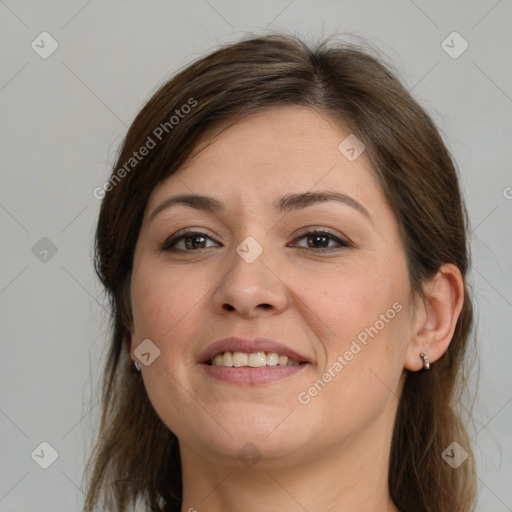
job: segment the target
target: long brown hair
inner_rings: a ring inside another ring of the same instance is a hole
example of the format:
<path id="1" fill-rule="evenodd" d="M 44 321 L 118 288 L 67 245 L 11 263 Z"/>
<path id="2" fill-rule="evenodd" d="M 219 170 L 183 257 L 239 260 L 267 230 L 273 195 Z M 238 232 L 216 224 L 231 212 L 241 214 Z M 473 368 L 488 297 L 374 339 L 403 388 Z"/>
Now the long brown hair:
<path id="1" fill-rule="evenodd" d="M 140 375 L 133 373 L 130 351 L 130 310 L 128 294 L 134 251 L 148 198 L 156 184 L 174 172 L 190 155 L 201 135 L 219 121 L 235 120 L 266 108 L 283 105 L 299 105 L 313 108 L 350 129 L 364 143 L 376 176 L 394 212 L 404 240 L 412 291 L 421 296 L 422 285 L 445 263 L 454 263 L 465 277 L 468 269 L 467 216 L 459 188 L 455 165 L 433 121 L 409 93 L 381 56 L 372 55 L 375 49 L 326 40 L 311 48 L 295 36 L 277 34 L 250 36 L 223 47 L 185 67 L 159 89 L 140 111 L 129 129 L 110 179 L 94 194 L 103 198 L 96 233 L 96 271 L 111 300 L 112 339 L 102 378 L 102 414 L 97 440 L 86 469 L 88 479 L 85 511 L 92 512 L 102 496 L 105 509 L 124 511 L 140 500 L 153 511 L 180 511 L 182 492 L 180 457 L 177 438 L 163 423 L 151 405 Z M 471 297 L 465 284 L 465 300 L 451 344 L 429 372 L 407 372 L 394 426 L 389 469 L 389 492 L 398 510 L 418 512 L 467 512 L 475 508 L 475 473 L 469 439 L 458 409 L 466 347 L 473 320 Z M 444 450 L 455 440 L 469 453 L 469 458 L 455 470 L 441 457 Z M 139 160 L 130 160 L 144 146 L 151 148 Z"/>

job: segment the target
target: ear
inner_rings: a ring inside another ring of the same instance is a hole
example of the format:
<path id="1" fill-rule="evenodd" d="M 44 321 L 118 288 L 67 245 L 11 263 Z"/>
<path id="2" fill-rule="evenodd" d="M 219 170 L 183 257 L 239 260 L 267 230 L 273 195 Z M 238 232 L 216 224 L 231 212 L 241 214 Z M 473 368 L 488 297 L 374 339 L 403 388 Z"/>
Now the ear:
<path id="1" fill-rule="evenodd" d="M 444 264 L 438 271 L 434 277 L 423 285 L 424 297 L 418 300 L 415 317 L 413 323 L 412 338 L 407 351 L 405 362 L 405 368 L 412 371 L 417 371 L 423 369 L 423 363 L 419 353 L 425 353 L 431 363 L 437 361 L 447 350 L 451 341 L 464 301 L 464 281 L 460 270 L 454 264 Z"/>

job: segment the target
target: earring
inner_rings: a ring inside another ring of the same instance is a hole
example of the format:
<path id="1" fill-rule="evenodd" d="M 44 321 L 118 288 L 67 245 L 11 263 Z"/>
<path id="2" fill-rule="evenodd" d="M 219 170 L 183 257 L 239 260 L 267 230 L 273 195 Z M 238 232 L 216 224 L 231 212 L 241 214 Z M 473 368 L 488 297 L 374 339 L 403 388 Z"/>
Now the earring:
<path id="1" fill-rule="evenodd" d="M 139 361 L 135 361 L 134 364 L 136 371 L 140 373 L 141 371 L 141 365 Z"/>
<path id="2" fill-rule="evenodd" d="M 429 370 L 430 368 L 430 363 L 428 358 L 426 354 L 424 353 L 420 353 L 419 357 L 422 359 L 423 365 L 423 369 L 425 370 Z"/>

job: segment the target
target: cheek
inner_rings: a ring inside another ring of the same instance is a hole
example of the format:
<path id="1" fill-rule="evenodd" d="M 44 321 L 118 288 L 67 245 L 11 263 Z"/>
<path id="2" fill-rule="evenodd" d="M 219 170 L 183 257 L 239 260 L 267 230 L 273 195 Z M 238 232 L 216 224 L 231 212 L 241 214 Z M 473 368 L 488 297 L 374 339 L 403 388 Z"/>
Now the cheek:
<path id="1" fill-rule="evenodd" d="M 191 313 L 205 295 L 208 286 L 196 276 L 185 276 L 179 271 L 170 272 L 160 265 L 145 264 L 140 266 L 133 274 L 131 291 L 132 297 L 132 307 L 135 329 L 139 341 L 148 338 L 165 350 L 175 350 L 179 348 L 179 344 L 165 342 L 171 340 L 186 322 L 186 316 Z"/>
<path id="2" fill-rule="evenodd" d="M 197 415 L 197 402 L 190 399 L 187 370 L 195 364 L 192 357 L 188 340 L 193 339 L 194 309 L 205 295 L 207 289 L 201 289 L 201 282 L 197 276 L 187 276 L 180 272 L 171 272 L 160 264 L 153 264 L 147 260 L 133 270 L 131 290 L 132 296 L 132 307 L 137 344 L 146 339 L 150 339 L 160 349 L 160 354 L 150 366 L 143 370 L 144 383 L 150 402 L 161 419 L 177 436 L 186 438 L 188 425 L 183 423 L 183 417 L 192 418 Z M 132 349 L 136 348 L 132 340 Z"/>
<path id="3" fill-rule="evenodd" d="M 391 267 L 384 258 L 380 262 L 364 265 L 364 269 L 346 266 L 338 272 L 333 273 L 307 285 L 308 291 L 303 297 L 312 307 L 313 313 L 321 319 L 324 357 L 320 362 L 319 371 L 336 375 L 335 384 L 330 385 L 329 400 L 340 405 L 351 403 L 356 407 L 358 400 L 373 401 L 383 399 L 382 393 L 387 394 L 396 386 L 402 372 L 409 333 L 409 282 L 405 264 L 399 257 Z M 331 377 L 327 375 L 325 381 Z"/>
<path id="4" fill-rule="evenodd" d="M 312 312 L 325 322 L 325 326 L 331 328 L 334 339 L 338 339 L 339 349 L 343 348 L 347 338 L 356 338 L 361 332 L 363 340 L 366 330 L 376 326 L 379 333 L 390 330 L 390 326 L 397 323 L 395 319 L 404 315 L 400 310 L 404 311 L 408 297 L 408 276 L 404 266 L 397 262 L 392 266 L 387 266 L 384 257 L 381 262 L 352 262 L 325 273 L 302 277 L 302 290 L 302 299 L 310 305 Z"/>

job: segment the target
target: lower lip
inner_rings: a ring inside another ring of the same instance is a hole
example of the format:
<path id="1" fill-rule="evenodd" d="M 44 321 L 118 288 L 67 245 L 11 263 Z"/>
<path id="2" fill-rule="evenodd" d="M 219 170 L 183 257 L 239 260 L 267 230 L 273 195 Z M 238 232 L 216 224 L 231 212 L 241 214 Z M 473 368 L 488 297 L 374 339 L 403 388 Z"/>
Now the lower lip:
<path id="1" fill-rule="evenodd" d="M 302 364 L 294 366 L 268 366 L 255 368 L 251 367 L 232 367 L 201 364 L 208 375 L 218 380 L 234 383 L 245 384 L 261 384 L 275 381 L 295 375 L 305 368 L 308 364 Z"/>

